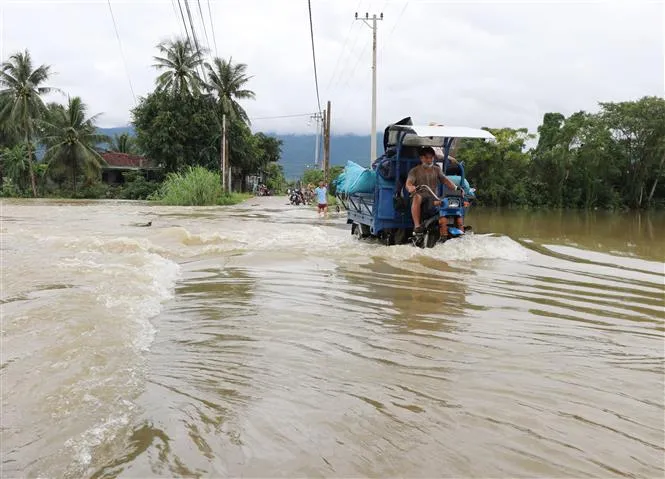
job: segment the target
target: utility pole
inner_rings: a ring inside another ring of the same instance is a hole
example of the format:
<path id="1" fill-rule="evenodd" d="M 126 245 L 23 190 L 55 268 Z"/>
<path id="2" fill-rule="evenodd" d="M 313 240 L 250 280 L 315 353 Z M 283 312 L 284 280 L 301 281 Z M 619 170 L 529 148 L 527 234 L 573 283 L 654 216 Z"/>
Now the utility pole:
<path id="1" fill-rule="evenodd" d="M 314 120 L 316 124 L 315 143 L 314 161 L 314 165 L 317 166 L 319 165 L 319 136 L 321 132 L 321 128 L 319 127 L 319 123 L 322 119 L 322 113 L 318 112 L 309 117 Z"/>
<path id="2" fill-rule="evenodd" d="M 326 110 L 324 112 L 324 157 L 323 162 L 324 180 L 327 184 L 329 178 L 330 152 L 330 134 L 331 112 L 331 103 L 332 102 L 328 101 Z"/>
<path id="3" fill-rule="evenodd" d="M 223 193 L 226 193 L 226 174 L 225 176 L 226 168 L 226 156 L 225 152 L 226 148 L 226 116 L 227 115 L 223 114 L 222 125 L 222 136 L 220 142 L 220 163 L 221 177 L 222 189 Z"/>
<path id="4" fill-rule="evenodd" d="M 372 117 L 371 138 L 371 142 L 370 165 L 374 163 L 377 157 L 376 146 L 376 64 L 377 42 L 377 20 L 383 20 L 383 13 L 380 13 L 380 16 L 373 14 L 371 18 L 372 24 L 367 23 L 370 18 L 367 12 L 365 18 L 359 17 L 357 11 L 354 19 L 363 21 L 367 25 L 372 28 L 373 40 L 372 69 Z"/>
<path id="5" fill-rule="evenodd" d="M 227 188 L 229 193 L 231 193 L 233 188 L 232 181 L 232 168 L 230 164 L 228 153 L 228 139 L 226 139 L 225 142 L 225 156 L 226 160 L 227 176 L 228 174 L 227 181 Z"/>

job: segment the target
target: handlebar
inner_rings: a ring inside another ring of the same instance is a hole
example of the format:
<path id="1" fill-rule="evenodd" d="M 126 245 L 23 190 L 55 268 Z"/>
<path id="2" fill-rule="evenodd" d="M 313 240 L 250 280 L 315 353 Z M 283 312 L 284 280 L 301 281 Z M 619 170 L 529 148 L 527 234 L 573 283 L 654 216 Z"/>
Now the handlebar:
<path id="1" fill-rule="evenodd" d="M 424 189 L 430 192 L 431 195 L 438 200 L 442 199 L 440 198 L 439 198 L 437 194 L 427 185 L 420 185 L 416 187 L 416 191 L 422 190 Z"/>
<path id="2" fill-rule="evenodd" d="M 440 200 L 442 199 L 427 185 L 420 185 L 418 186 L 417 186 L 415 191 L 422 190 L 427 190 L 435 199 Z M 465 197 L 463 188 L 462 188 L 458 186 L 456 190 L 461 192 L 462 198 L 464 195 Z"/>

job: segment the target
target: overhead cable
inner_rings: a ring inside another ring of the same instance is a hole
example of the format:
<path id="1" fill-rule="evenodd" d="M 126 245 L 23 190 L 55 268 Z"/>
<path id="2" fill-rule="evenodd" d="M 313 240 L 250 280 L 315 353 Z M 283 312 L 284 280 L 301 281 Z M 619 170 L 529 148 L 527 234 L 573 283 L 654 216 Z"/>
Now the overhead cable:
<path id="1" fill-rule="evenodd" d="M 210 49 L 210 43 L 208 38 L 207 29 L 206 29 L 204 17 L 202 12 L 200 0 L 197 0 L 198 7 L 200 16 L 204 31 L 204 35 L 206 40 L 206 44 L 209 51 Z"/>
<path id="2" fill-rule="evenodd" d="M 321 112 L 321 105 L 319 91 L 317 69 L 314 43 L 313 27 L 311 5 L 311 0 L 308 0 L 309 20 L 310 25 L 311 41 L 313 62 L 316 91 L 318 108 L 318 111 Z"/>
<path id="3" fill-rule="evenodd" d="M 124 54 L 120 37 L 116 22 L 111 5 L 110 0 L 107 0 L 108 2 L 109 9 L 114 27 L 115 33 L 119 46 L 121 58 L 123 62 L 129 85 L 135 104 L 136 104 L 136 98 L 131 79 Z"/>
<path id="4" fill-rule="evenodd" d="M 316 113 L 303 113 L 305 114 L 300 114 L 284 115 L 276 116 L 256 117 L 250 118 L 252 121 L 259 120 L 277 119 L 302 117 L 314 115 Z"/>
<path id="5" fill-rule="evenodd" d="M 217 56 L 218 55 L 217 44 L 216 45 L 215 31 L 212 16 L 211 8 L 210 4 L 210 0 L 207 0 L 208 6 L 209 16 L 211 27 L 212 34 L 213 38 L 213 42 L 215 50 L 215 55 Z"/>

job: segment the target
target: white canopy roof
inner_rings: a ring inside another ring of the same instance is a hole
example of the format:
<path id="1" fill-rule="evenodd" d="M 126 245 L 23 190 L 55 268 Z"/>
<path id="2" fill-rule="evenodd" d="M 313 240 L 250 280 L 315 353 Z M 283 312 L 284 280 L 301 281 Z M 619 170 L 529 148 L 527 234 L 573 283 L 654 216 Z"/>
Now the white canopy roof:
<path id="1" fill-rule="evenodd" d="M 485 130 L 467 127 L 445 126 L 417 125 L 394 125 L 389 128 L 391 129 L 405 131 L 409 133 L 414 134 L 420 137 L 456 138 L 475 138 L 494 139 L 495 137 L 489 132 Z"/>

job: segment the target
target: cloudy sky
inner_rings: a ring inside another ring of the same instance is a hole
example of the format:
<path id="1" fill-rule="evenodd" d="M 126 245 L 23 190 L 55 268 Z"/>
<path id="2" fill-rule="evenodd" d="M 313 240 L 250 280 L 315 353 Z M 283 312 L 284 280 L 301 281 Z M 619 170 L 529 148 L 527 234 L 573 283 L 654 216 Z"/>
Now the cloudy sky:
<path id="1" fill-rule="evenodd" d="M 371 124 L 371 30 L 363 22 L 354 20 L 354 12 L 383 13 L 385 20 L 378 22 L 378 128 L 410 114 L 416 122 L 436 121 L 451 125 L 537 128 L 544 113 L 554 111 L 570 114 L 579 110 L 596 111 L 598 101 L 620 101 L 665 94 L 665 5 L 664 1 L 582 2 L 561 1 L 311 0 L 321 103 L 332 101 L 333 133 L 369 133 Z M 153 90 L 156 73 L 151 65 L 157 42 L 184 32 L 176 0 L 110 0 L 125 55 L 123 61 L 107 0 L 2 0 L 0 50 L 3 61 L 16 50 L 29 49 L 36 64 L 52 64 L 55 73 L 50 84 L 85 99 L 92 113 L 102 113 L 100 126 L 122 126 L 130 122 L 130 109 L 136 104 L 129 82 L 138 98 Z M 313 71 L 307 0 L 199 0 L 208 37 L 206 42 L 198 1 L 189 0 L 198 38 L 219 56 L 247 63 L 256 100 L 245 102 L 255 130 L 301 133 L 314 132 L 314 125 L 305 114 L 318 110 Z M 294 118 L 264 119 L 284 115 L 304 115 Z"/>

